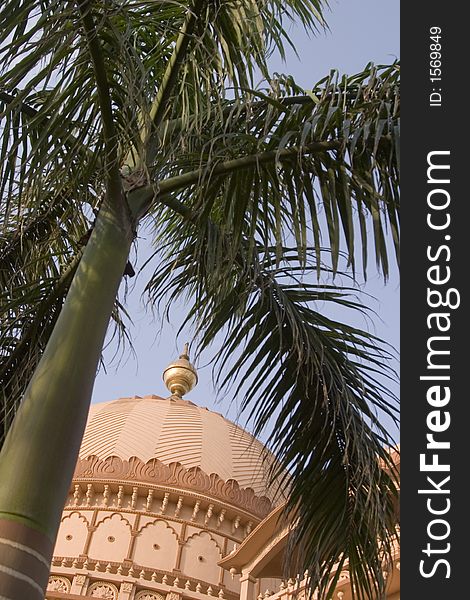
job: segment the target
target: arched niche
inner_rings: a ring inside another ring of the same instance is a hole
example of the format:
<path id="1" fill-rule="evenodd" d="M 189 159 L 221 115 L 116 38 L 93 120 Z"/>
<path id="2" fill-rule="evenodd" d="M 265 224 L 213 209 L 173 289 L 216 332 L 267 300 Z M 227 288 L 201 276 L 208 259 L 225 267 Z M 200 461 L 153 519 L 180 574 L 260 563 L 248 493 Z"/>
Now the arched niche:
<path id="1" fill-rule="evenodd" d="M 88 531 L 88 520 L 76 510 L 63 518 L 59 530 L 54 551 L 54 555 L 58 556 L 73 557 L 79 556 L 83 551 L 87 537 Z"/>
<path id="2" fill-rule="evenodd" d="M 221 550 L 216 542 L 208 532 L 201 532 L 193 535 L 187 540 L 183 548 L 181 562 L 181 572 L 185 575 L 197 578 L 210 583 L 218 584 L 220 571 L 220 568 L 217 563 L 221 560 L 222 556 Z"/>
<path id="3" fill-rule="evenodd" d="M 91 558 L 111 562 L 115 561 L 120 562 L 126 558 L 128 552 L 131 536 L 131 527 L 128 521 L 119 514 L 115 513 L 108 517 L 106 517 L 98 526 L 92 537 L 88 553 Z"/>
<path id="4" fill-rule="evenodd" d="M 140 531 L 136 539 L 133 559 L 136 564 L 156 569 L 171 571 L 175 568 L 178 544 L 176 532 L 163 520 L 157 520 L 144 526 Z"/>

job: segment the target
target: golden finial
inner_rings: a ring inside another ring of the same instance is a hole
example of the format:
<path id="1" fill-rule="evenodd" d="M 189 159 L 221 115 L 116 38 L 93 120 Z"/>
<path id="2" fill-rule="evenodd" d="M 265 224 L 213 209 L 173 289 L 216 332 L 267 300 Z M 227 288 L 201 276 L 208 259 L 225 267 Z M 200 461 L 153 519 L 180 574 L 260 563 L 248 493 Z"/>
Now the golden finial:
<path id="1" fill-rule="evenodd" d="M 197 372 L 194 366 L 189 361 L 189 344 L 186 343 L 182 353 L 177 361 L 172 362 L 163 372 L 163 379 L 166 386 L 172 395 L 182 397 L 194 388 L 198 380 Z"/>

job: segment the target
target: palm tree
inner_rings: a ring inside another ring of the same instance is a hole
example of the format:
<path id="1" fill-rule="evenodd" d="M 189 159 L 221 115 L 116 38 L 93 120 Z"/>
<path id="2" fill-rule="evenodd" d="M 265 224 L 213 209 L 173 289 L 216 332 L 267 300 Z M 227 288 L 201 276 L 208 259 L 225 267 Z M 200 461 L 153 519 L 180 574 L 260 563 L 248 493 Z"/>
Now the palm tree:
<path id="1" fill-rule="evenodd" d="M 196 325 L 200 351 L 224 336 L 217 364 L 220 386 L 236 385 L 259 433 L 274 414 L 275 425 L 270 444 L 283 468 L 291 472 L 289 510 L 297 522 L 291 542 L 301 547 L 296 567 L 308 570 L 326 598 L 334 586 L 330 575 L 347 560 L 358 598 L 380 597 L 384 590 L 383 569 L 395 532 L 395 483 L 386 447 L 391 439 L 377 417 L 381 410 L 395 418 L 394 400 L 376 374 L 391 376 L 383 362 L 386 352 L 374 336 L 326 316 L 330 305 L 368 311 L 355 297 L 354 287 L 337 284 L 341 271 L 354 278 L 358 260 L 366 272 L 369 237 L 373 240 L 377 266 L 387 278 L 390 247 L 398 246 L 398 64 L 379 68 L 371 66 L 349 79 L 333 72 L 310 90 L 300 89 L 290 77 L 270 77 L 266 62 L 270 52 L 291 43 L 284 27 L 287 20 L 299 20 L 308 31 L 323 26 L 322 0 L 162 0 L 7 0 L 0 9 L 1 220 L 1 305 L 0 370 L 4 442 L 0 458 L 0 594 L 12 598 L 38 598 L 45 589 L 53 544 L 78 453 L 105 333 L 111 317 L 124 334 L 117 294 L 139 223 L 152 223 L 155 229 L 155 269 L 146 289 L 156 304 L 184 297 L 188 303 L 188 319 Z M 264 87 L 254 85 L 255 77 L 264 77 Z"/>

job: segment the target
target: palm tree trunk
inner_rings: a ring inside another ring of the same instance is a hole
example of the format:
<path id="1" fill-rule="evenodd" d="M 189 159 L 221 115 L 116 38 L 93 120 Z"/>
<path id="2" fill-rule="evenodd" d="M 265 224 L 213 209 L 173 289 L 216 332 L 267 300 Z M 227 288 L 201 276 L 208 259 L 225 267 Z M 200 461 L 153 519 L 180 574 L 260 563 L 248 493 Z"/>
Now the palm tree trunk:
<path id="1" fill-rule="evenodd" d="M 93 231 L 75 275 L 61 313 L 42 358 L 27 389 L 22 403 L 7 437 L 0 456 L 0 597 L 26 600 L 43 599 L 48 578 L 50 561 L 63 507 L 72 477 L 85 425 L 97 367 L 114 302 L 126 263 L 133 235 L 131 214 L 123 218 L 125 211 L 113 210 L 105 206 L 100 212 Z"/>

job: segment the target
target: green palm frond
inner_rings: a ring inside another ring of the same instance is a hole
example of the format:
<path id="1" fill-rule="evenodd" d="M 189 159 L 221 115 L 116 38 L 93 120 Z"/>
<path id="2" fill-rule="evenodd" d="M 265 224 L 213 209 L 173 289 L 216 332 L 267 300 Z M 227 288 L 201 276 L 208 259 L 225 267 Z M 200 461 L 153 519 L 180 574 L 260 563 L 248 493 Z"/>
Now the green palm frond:
<path id="1" fill-rule="evenodd" d="M 382 415 L 397 420 L 396 398 L 388 392 L 386 382 L 395 377 L 386 365 L 390 354 L 373 335 L 329 317 L 332 306 L 368 313 L 353 291 L 333 281 L 341 266 L 354 268 L 355 245 L 367 252 L 368 220 L 379 266 L 387 276 L 387 226 L 394 231 L 398 245 L 398 139 L 399 131 L 398 66 L 378 70 L 370 67 L 360 75 L 344 81 L 333 75 L 307 95 L 294 88 L 288 97 L 256 97 L 242 107 L 238 101 L 228 102 L 225 122 L 213 124 L 205 136 L 185 140 L 191 147 L 178 161 L 165 163 L 159 185 L 161 203 L 155 212 L 160 262 L 147 287 L 151 302 L 163 305 L 182 297 L 188 308 L 188 322 L 195 323 L 201 349 L 207 349 L 221 334 L 226 340 L 215 364 L 216 381 L 221 388 L 235 384 L 232 393 L 240 398 L 258 434 L 274 419 L 270 446 L 291 478 L 289 509 L 298 523 L 290 539 L 294 547 L 303 547 L 303 553 L 291 553 L 299 562 L 289 567 L 310 570 L 312 587 L 319 585 L 325 597 L 332 591 L 329 581 L 338 565 L 347 561 L 359 598 L 380 597 L 384 587 L 382 560 L 391 553 L 395 531 L 396 481 L 386 447 L 393 443 L 381 422 Z M 325 498 L 335 497 L 326 510 Z M 231 121 L 231 112 L 243 117 Z M 356 225 L 362 233 L 356 241 Z"/>
<path id="2" fill-rule="evenodd" d="M 223 100 L 226 95 L 226 88 L 230 86 L 231 92 L 236 96 L 243 94 L 243 89 L 252 85 L 256 70 L 267 76 L 267 58 L 276 49 L 283 57 L 285 45 L 293 46 L 285 26 L 286 22 L 300 22 L 306 30 L 315 30 L 325 26 L 322 12 L 325 2 L 314 0 L 290 0 L 282 2 L 278 0 L 247 0 L 240 2 L 223 0 L 216 2 L 199 2 L 194 4 L 198 17 L 194 32 L 195 39 L 185 61 L 178 84 L 168 112 L 168 117 L 188 119 L 197 115 L 209 121 L 211 112 L 216 113 L 221 107 L 218 101 Z"/>
<path id="3" fill-rule="evenodd" d="M 332 318 L 330 307 L 368 314 L 354 287 L 356 270 L 367 272 L 369 248 L 373 245 L 377 267 L 387 279 L 391 252 L 398 256 L 399 228 L 399 65 L 367 68 L 350 78 L 332 72 L 308 91 L 301 88 L 289 77 L 269 74 L 266 62 L 269 53 L 291 43 L 285 23 L 299 21 L 308 31 L 324 26 L 321 0 L 193 0 L 185 1 L 123 0 L 10 0 L 0 8 L 0 114 L 2 138 L 0 149 L 0 375 L 3 425 L 7 428 L 53 329 L 95 214 L 114 184 L 121 199 L 131 177 L 144 173 L 138 190 L 150 205 L 148 217 L 156 226 L 156 269 L 146 288 L 153 303 L 163 306 L 183 297 L 202 352 L 218 339 L 226 340 L 214 363 L 216 381 L 223 390 L 231 386 L 259 433 L 274 419 L 270 445 L 280 462 L 272 478 L 287 486 L 283 473 L 289 473 L 289 509 L 296 525 L 291 536 L 295 569 L 310 570 L 312 587 L 319 585 L 323 598 L 331 594 L 330 576 L 347 561 L 358 598 L 380 597 L 383 590 L 382 559 L 390 555 L 395 529 L 396 482 L 386 447 L 392 442 L 379 418 L 383 413 L 396 420 L 396 403 L 385 382 L 395 375 L 387 368 L 388 350 L 372 334 Z M 116 300 L 113 316 L 123 335 L 125 308 Z M 350 287 L 338 284 L 344 270 L 352 276 Z M 257 71 L 266 79 L 265 88 L 254 86 Z"/>
<path id="4" fill-rule="evenodd" d="M 298 522 L 290 538 L 290 551 L 286 554 L 297 558 L 286 565 L 291 573 L 308 569 L 313 589 L 320 585 L 320 592 L 332 592 L 327 586 L 338 565 L 347 559 L 359 598 L 381 597 L 384 590 L 382 558 L 391 552 L 395 528 L 396 483 L 380 467 L 379 458 L 390 464 L 384 445 L 390 444 L 390 440 L 379 419 L 384 413 L 396 418 L 396 408 L 385 387 L 375 376 L 386 360 L 386 354 L 377 348 L 377 340 L 367 333 L 325 317 L 327 303 L 360 307 L 347 301 L 341 288 L 332 291 L 303 283 L 284 283 L 273 275 L 252 300 L 244 317 L 229 330 L 221 361 L 231 360 L 231 367 L 221 384 L 227 384 L 234 378 L 240 383 L 236 391 L 243 399 L 243 405 L 256 425 L 255 433 L 259 434 L 273 419 L 275 424 L 268 443 L 280 461 L 281 467 L 290 474 L 289 502 L 292 518 Z M 237 351 L 241 354 L 235 362 L 232 358 Z"/>
<path id="5" fill-rule="evenodd" d="M 276 93 L 257 92 L 242 100 L 226 101 L 222 118 L 211 122 L 201 129 L 188 127 L 180 131 L 180 123 L 167 124 L 163 139 L 168 151 L 154 171 L 162 197 L 173 196 L 194 215 L 203 230 L 208 218 L 216 224 L 232 242 L 228 254 L 234 261 L 243 236 L 254 236 L 267 247 L 273 244 L 279 248 L 293 235 L 297 244 L 299 263 L 303 263 L 310 230 L 316 250 L 318 271 L 322 260 L 321 245 L 326 243 L 322 231 L 327 232 L 333 270 L 337 268 L 340 250 L 347 252 L 349 264 L 354 272 L 359 250 L 365 275 L 367 267 L 369 235 L 373 239 L 377 264 L 387 279 L 389 266 L 389 248 L 386 240 L 390 231 L 397 259 L 399 236 L 399 97 L 398 93 L 399 66 L 377 68 L 370 64 L 362 73 L 349 78 L 340 78 L 335 72 L 307 93 L 300 90 L 291 80 L 276 83 Z M 170 239 L 174 229 L 164 227 Z"/>
<path id="6" fill-rule="evenodd" d="M 8 222 L 0 232 L 0 319 L 2 324 L 0 334 L 0 378 L 2 393 L 1 403 L 2 411 L 0 439 L 2 441 L 21 399 L 54 326 L 81 252 L 78 241 L 86 230 L 86 219 L 75 211 L 68 194 L 60 192 L 37 204 L 29 196 L 30 208 L 23 206 L 10 211 Z"/>
<path id="7" fill-rule="evenodd" d="M 122 161 L 132 152 L 137 152 L 140 163 L 145 163 L 148 147 L 141 144 L 142 132 L 152 113 L 152 107 L 168 68 L 175 71 L 167 113 L 184 117 L 187 113 L 200 114 L 211 106 L 204 99 L 211 99 L 214 106 L 225 93 L 226 78 L 231 78 L 236 85 L 250 85 L 255 67 L 266 71 L 266 48 L 271 45 L 280 50 L 289 39 L 281 20 L 299 18 L 309 29 L 322 22 L 320 1 L 316 0 L 262 1 L 246 0 L 242 2 L 197 0 L 193 2 L 83 1 L 75 3 L 62 0 L 40 1 L 11 0 L 0 11 L 0 116 L 4 128 L 0 180 L 2 186 L 12 186 L 15 178 L 20 180 L 22 187 L 38 187 L 54 165 L 61 165 L 70 180 L 90 179 L 92 171 L 102 165 L 103 141 L 102 123 L 91 48 L 82 21 L 82 15 L 91 15 L 94 31 L 105 68 L 105 74 L 111 97 L 113 117 Z M 192 27 L 184 57 L 184 65 L 172 63 L 173 51 L 180 31 L 188 15 L 193 15 L 196 25 Z"/>
<path id="8" fill-rule="evenodd" d="M 386 382 L 396 377 L 387 364 L 390 353 L 374 335 L 328 317 L 335 307 L 367 314 L 367 310 L 357 297 L 357 289 L 329 283 L 311 283 L 312 272 L 316 272 L 314 248 L 307 251 L 309 270 L 297 265 L 297 248 L 283 248 L 280 264 L 277 249 L 272 247 L 268 256 L 263 247 L 257 247 L 258 261 L 245 268 L 242 260 L 232 263 L 230 276 L 222 282 L 217 278 L 218 294 L 213 291 L 213 256 L 202 263 L 194 261 L 194 248 L 185 235 L 187 243 L 177 256 L 169 256 L 148 287 L 154 301 L 161 300 L 164 287 L 171 300 L 182 297 L 188 305 L 188 322 L 196 321 L 200 350 L 207 349 L 222 335 L 225 339 L 217 353 L 214 368 L 219 389 L 230 387 L 231 396 L 238 397 L 258 435 L 268 427 L 272 430 L 268 444 L 279 461 L 279 468 L 272 472 L 272 484 L 289 490 L 288 509 L 294 523 L 288 555 L 296 559 L 286 565 L 290 573 L 309 570 L 312 589 L 319 587 L 323 599 L 335 589 L 329 585 L 338 565 L 347 562 L 359 599 L 382 597 L 384 589 L 383 560 L 390 556 L 395 537 L 397 489 L 394 469 L 386 448 L 392 441 L 381 421 L 384 414 L 397 422 L 396 398 L 388 391 Z M 323 266 L 323 277 L 332 277 L 331 269 Z"/>
<path id="9" fill-rule="evenodd" d="M 1 405 L 1 418 L 0 443 L 2 444 L 28 383 L 32 376 L 51 334 L 61 309 L 66 294 L 81 254 L 79 254 L 61 275 L 59 271 L 55 277 L 45 278 L 21 285 L 15 284 L 14 293 L 9 289 L 0 294 L 0 315 L 2 322 L 2 329 L 0 337 L 0 380 L 2 389 L 0 401 Z"/>
<path id="10" fill-rule="evenodd" d="M 48 196 L 42 201 L 32 195 L 24 196 L 21 208 L 11 210 L 8 221 L 0 232 L 0 407 L 0 446 L 7 431 L 22 397 L 52 332 L 93 224 L 87 216 L 92 210 L 81 212 L 79 202 L 61 186 L 60 191 L 50 190 Z M 118 335 L 126 336 L 125 324 L 121 316 L 126 313 L 117 300 L 113 315 Z M 84 189 L 80 200 L 88 199 L 90 204 L 95 200 Z M 40 195 L 46 194 L 43 188 Z"/>
<path id="11" fill-rule="evenodd" d="M 226 77 L 251 85 L 251 78 L 242 75 L 242 64 L 265 69 L 263 44 L 280 47 L 288 38 L 280 19 L 300 18 L 307 28 L 322 23 L 320 2 L 307 0 L 292 0 L 284 5 L 277 0 L 262 3 L 202 2 L 81 2 L 12 0 L 0 8 L 0 115 L 2 142 L 0 150 L 2 320 L 4 373 L 15 372 L 24 384 L 30 371 L 11 360 L 17 345 L 36 344 L 36 356 L 40 355 L 55 319 L 53 310 L 46 310 L 54 291 L 77 254 L 77 243 L 90 227 L 91 212 L 98 209 L 105 191 L 105 157 L 106 138 L 99 97 L 100 88 L 107 87 L 111 96 L 113 127 L 117 137 L 117 156 L 120 161 L 135 150 L 144 162 L 148 150 L 142 132 L 172 61 L 175 45 L 185 20 L 194 17 L 197 22 L 186 51 L 184 64 L 175 69 L 169 116 L 174 112 L 183 120 L 187 110 L 174 99 L 182 99 L 181 90 L 193 99 L 195 89 L 216 107 L 223 97 Z M 83 24 L 82 15 L 91 15 L 91 37 L 98 43 L 101 63 L 106 66 L 105 81 L 97 85 L 90 39 Z M 36 304 L 38 315 L 43 311 L 51 317 L 42 327 L 42 342 L 31 334 L 39 328 L 33 315 Z M 7 406 L 16 406 L 20 395 L 15 393 Z M 187 105 L 192 113 L 209 105 Z M 238 50 L 233 43 L 240 35 L 244 41 Z M 235 15 L 240 23 L 234 26 L 230 19 Z M 218 50 L 215 54 L 207 51 L 208 46 Z"/>

